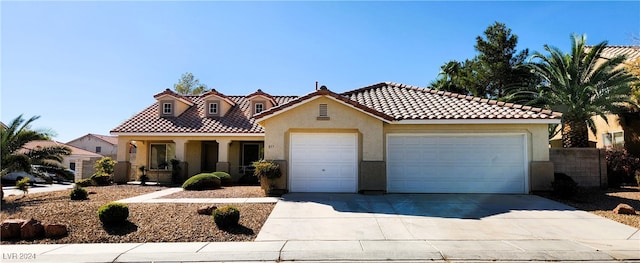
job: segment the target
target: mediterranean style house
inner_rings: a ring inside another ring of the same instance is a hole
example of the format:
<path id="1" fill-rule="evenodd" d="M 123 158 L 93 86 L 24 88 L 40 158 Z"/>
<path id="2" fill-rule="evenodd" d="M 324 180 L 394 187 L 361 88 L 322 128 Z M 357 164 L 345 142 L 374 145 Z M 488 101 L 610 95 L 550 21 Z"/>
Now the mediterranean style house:
<path id="1" fill-rule="evenodd" d="M 106 157 L 110 157 L 115 159 L 117 155 L 117 144 L 118 140 L 116 136 L 109 136 L 105 135 L 93 134 L 90 133 L 85 135 L 67 142 L 66 144 L 88 151 L 102 155 Z"/>
<path id="2" fill-rule="evenodd" d="M 528 193 L 533 190 L 547 188 L 553 179 L 553 165 L 549 160 L 547 125 L 559 123 L 561 114 L 542 109 L 394 83 L 385 82 L 337 94 L 324 86 L 304 96 L 273 96 L 260 90 L 245 96 L 228 96 L 213 90 L 198 96 L 182 96 L 168 89 L 155 95 L 157 101 L 112 130 L 110 134 L 118 136 L 118 151 L 115 181 L 130 181 L 133 167 L 143 165 L 149 169 L 152 180 L 157 175 L 160 181 L 170 181 L 171 159 L 179 160 L 182 175 L 186 178 L 201 172 L 227 171 L 237 180 L 251 175 L 251 162 L 262 159 L 271 160 L 280 164 L 284 175 L 275 182 L 276 187 L 294 192 L 348 192 L 377 191 L 397 193 Z M 137 150 L 136 164 L 129 163 L 128 143 L 136 143 Z"/>

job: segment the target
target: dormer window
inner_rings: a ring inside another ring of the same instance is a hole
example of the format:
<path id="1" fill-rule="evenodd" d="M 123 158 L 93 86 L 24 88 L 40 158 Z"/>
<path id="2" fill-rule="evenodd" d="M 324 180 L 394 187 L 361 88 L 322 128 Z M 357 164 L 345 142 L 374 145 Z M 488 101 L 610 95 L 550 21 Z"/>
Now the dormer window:
<path id="1" fill-rule="evenodd" d="M 260 102 L 258 102 L 254 104 L 254 113 L 257 114 L 263 111 L 264 109 L 264 103 Z"/>
<path id="2" fill-rule="evenodd" d="M 162 114 L 165 115 L 171 115 L 173 112 L 173 104 L 169 102 L 163 102 L 162 105 Z"/>
<path id="3" fill-rule="evenodd" d="M 207 104 L 207 114 L 210 116 L 219 116 L 219 111 L 220 111 L 219 107 L 220 107 L 219 101 L 208 101 Z"/>

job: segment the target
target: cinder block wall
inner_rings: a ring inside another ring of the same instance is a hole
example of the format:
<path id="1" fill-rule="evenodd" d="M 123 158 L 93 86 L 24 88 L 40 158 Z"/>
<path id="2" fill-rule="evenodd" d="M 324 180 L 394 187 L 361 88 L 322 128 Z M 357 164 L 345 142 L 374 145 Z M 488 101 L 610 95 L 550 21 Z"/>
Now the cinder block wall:
<path id="1" fill-rule="evenodd" d="M 554 172 L 567 174 L 582 187 L 592 188 L 593 187 L 607 187 L 607 174 L 605 154 L 604 149 L 588 148 L 550 148 L 550 159 L 554 164 Z"/>

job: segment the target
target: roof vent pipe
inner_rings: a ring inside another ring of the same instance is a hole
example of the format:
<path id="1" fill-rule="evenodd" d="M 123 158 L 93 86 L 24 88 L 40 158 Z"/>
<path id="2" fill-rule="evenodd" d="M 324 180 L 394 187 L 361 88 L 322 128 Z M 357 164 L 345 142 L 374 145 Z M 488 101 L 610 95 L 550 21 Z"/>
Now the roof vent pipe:
<path id="1" fill-rule="evenodd" d="M 318 84 L 319 84 L 317 80 L 315 83 L 315 89 L 317 92 L 318 88 Z"/>

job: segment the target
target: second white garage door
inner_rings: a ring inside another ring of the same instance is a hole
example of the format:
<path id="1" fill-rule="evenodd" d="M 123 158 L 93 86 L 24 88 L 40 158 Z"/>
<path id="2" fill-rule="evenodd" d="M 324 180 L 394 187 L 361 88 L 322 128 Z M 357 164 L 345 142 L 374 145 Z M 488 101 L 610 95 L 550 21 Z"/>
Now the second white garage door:
<path id="1" fill-rule="evenodd" d="M 527 171 L 526 142 L 524 134 L 470 135 L 389 135 L 387 143 L 387 180 L 389 192 L 406 193 L 527 193 Z"/>
<path id="2" fill-rule="evenodd" d="M 295 192 L 347 192 L 352 193 L 357 191 L 357 135 L 350 133 L 292 133 L 290 139 L 290 191 Z"/>

